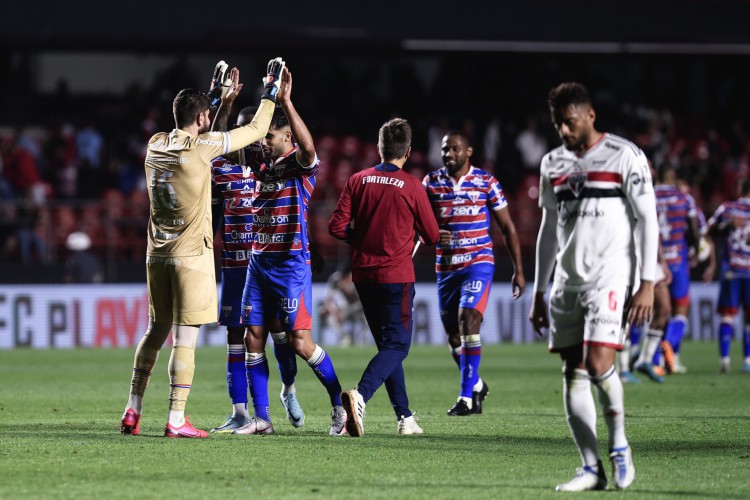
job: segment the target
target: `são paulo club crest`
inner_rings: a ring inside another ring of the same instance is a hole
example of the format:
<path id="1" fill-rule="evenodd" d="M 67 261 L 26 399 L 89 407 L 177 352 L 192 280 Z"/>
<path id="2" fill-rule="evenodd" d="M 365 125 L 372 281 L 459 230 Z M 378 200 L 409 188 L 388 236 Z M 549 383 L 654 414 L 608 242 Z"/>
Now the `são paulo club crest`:
<path id="1" fill-rule="evenodd" d="M 575 165 L 576 171 L 569 174 L 567 181 L 568 185 L 577 199 L 583 190 L 587 179 L 587 172 L 579 170 L 581 168 L 577 165 Z"/>

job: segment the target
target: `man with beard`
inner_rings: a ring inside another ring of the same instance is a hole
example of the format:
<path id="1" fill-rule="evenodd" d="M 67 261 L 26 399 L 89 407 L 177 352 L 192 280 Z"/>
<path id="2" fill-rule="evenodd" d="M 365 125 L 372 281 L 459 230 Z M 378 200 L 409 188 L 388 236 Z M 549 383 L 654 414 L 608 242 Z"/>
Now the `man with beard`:
<path id="1" fill-rule="evenodd" d="M 466 135 L 456 130 L 444 136 L 441 148 L 444 167 L 427 175 L 423 180 L 432 208 L 441 230 L 441 238 L 436 247 L 436 268 L 441 317 L 449 342 L 453 357 L 459 367 L 461 375 L 460 393 L 456 403 L 448 412 L 448 416 L 465 416 L 482 413 L 482 403 L 489 391 L 488 386 L 479 375 L 481 352 L 480 327 L 486 307 L 494 272 L 493 238 L 489 235 L 491 214 L 500 227 L 514 265 L 514 273 L 511 281 L 514 300 L 522 296 L 525 285 L 519 239 L 507 207 L 507 202 L 501 186 L 494 176 L 471 165 L 470 161 L 473 150 Z"/>
<path id="2" fill-rule="evenodd" d="M 211 210 L 211 162 L 213 158 L 242 148 L 262 138 L 267 132 L 275 107 L 276 97 L 282 80 L 289 80 L 284 61 L 278 58 L 269 62 L 265 88 L 258 111 L 250 125 L 227 132 L 210 132 L 209 97 L 200 91 L 189 89 L 181 90 L 174 99 L 173 110 L 176 128 L 171 132 L 156 133 L 149 142 L 145 163 L 145 173 L 149 188 L 150 206 L 147 253 L 147 280 L 150 311 L 148 328 L 136 350 L 129 399 L 121 423 L 121 433 L 139 435 L 143 396 L 161 347 L 174 327 L 172 350 L 169 363 L 170 391 L 169 414 L 164 436 L 174 438 L 205 438 L 209 434 L 194 427 L 185 417 L 184 412 L 194 373 L 194 353 L 200 325 L 216 321 L 217 305 Z M 230 93 L 240 91 L 239 72 L 233 72 Z"/>
<path id="3" fill-rule="evenodd" d="M 543 157 L 540 173 L 540 205 L 543 210 L 536 251 L 536 270 L 530 319 L 537 334 L 549 326 L 549 350 L 560 354 L 563 364 L 563 398 L 568 424 L 583 463 L 572 480 L 557 486 L 557 491 L 581 491 L 607 488 L 607 479 L 599 456 L 596 431 L 596 410 L 590 384 L 595 386 L 609 433 L 608 445 L 614 483 L 619 490 L 629 487 L 635 476 L 631 450 L 625 434 L 623 386 L 614 368 L 615 352 L 623 347 L 626 318 L 638 326 L 651 319 L 654 299 L 654 282 L 659 234 L 654 193 L 646 157 L 639 148 L 622 138 L 595 130 L 595 115 L 587 89 L 579 83 L 562 83 L 549 92 L 549 104 L 552 120 L 564 144 Z M 548 314 L 545 292 L 554 266 L 555 270 Z M 640 242 L 640 276 L 636 253 L 636 241 Z M 630 287 L 641 281 L 634 296 L 630 299 Z"/>

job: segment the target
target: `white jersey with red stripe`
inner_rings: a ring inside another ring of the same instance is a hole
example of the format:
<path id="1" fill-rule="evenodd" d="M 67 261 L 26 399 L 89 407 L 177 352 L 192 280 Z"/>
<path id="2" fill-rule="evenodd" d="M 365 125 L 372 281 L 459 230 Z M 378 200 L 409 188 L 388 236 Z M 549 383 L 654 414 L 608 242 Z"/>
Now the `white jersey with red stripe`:
<path id="1" fill-rule="evenodd" d="M 494 264 L 493 246 L 490 234 L 490 210 L 496 211 L 508 206 L 501 186 L 495 177 L 483 170 L 470 166 L 468 172 L 457 181 L 451 177 L 446 168 L 442 168 L 425 176 L 423 182 L 440 229 L 450 230 L 452 234 L 450 243 L 444 245 L 436 244 L 436 272 L 441 273 L 456 271 L 475 264 L 484 263 Z"/>
<path id="2" fill-rule="evenodd" d="M 574 153 L 562 146 L 545 155 L 541 163 L 540 194 L 540 206 L 548 210 L 548 215 L 557 217 L 557 244 L 555 282 L 565 290 L 582 291 L 606 284 L 634 285 L 637 268 L 636 249 L 633 235 L 636 224 L 633 208 L 648 194 L 653 201 L 653 186 L 646 157 L 640 149 L 630 142 L 617 136 L 605 133 L 596 144 L 581 154 Z"/>

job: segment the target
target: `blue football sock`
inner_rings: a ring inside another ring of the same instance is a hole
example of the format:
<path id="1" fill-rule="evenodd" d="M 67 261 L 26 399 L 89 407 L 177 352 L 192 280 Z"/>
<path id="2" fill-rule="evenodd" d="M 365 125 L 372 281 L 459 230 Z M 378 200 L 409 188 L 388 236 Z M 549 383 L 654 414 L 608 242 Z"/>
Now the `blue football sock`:
<path id="1" fill-rule="evenodd" d="M 744 356 L 746 359 L 750 357 L 750 326 L 745 326 L 745 327 L 743 331 L 743 340 Z"/>
<path id="2" fill-rule="evenodd" d="M 635 346 L 635 345 L 639 344 L 642 333 L 642 327 L 636 326 L 631 326 L 630 331 L 630 338 L 631 346 Z"/>
<path id="3" fill-rule="evenodd" d="M 326 351 L 317 345 L 314 353 L 308 361 L 308 365 L 312 368 L 317 377 L 327 390 L 330 400 L 332 406 L 341 406 L 341 401 L 340 397 L 341 391 L 341 387 L 332 362 Z"/>
<path id="4" fill-rule="evenodd" d="M 248 403 L 248 387 L 247 372 L 245 364 L 245 348 L 244 344 L 227 344 L 227 387 L 229 395 L 233 404 Z"/>
<path id="5" fill-rule="evenodd" d="M 687 318 L 682 315 L 677 315 L 671 319 L 666 328 L 665 339 L 670 343 L 675 354 L 679 354 L 682 341 L 687 322 Z"/>
<path id="6" fill-rule="evenodd" d="M 461 379 L 461 397 L 471 398 L 474 386 L 479 378 L 478 372 L 481 359 L 481 341 L 479 335 L 470 335 L 468 336 L 462 336 L 462 352 L 460 357 Z"/>
<path id="7" fill-rule="evenodd" d="M 295 379 L 297 372 L 296 355 L 289 341 L 286 332 L 271 333 L 274 345 L 274 354 L 277 361 L 282 383 L 286 386 L 290 386 L 294 384 Z"/>
<path id="8" fill-rule="evenodd" d="M 265 353 L 246 353 L 246 364 L 250 393 L 253 402 L 254 414 L 259 417 L 270 422 L 270 412 L 268 392 L 269 367 Z"/>
<path id="9" fill-rule="evenodd" d="M 722 321 L 719 327 L 718 339 L 719 343 L 719 351 L 720 357 L 728 357 L 730 350 L 730 345 L 734 335 L 734 331 L 732 323 L 728 322 Z"/>

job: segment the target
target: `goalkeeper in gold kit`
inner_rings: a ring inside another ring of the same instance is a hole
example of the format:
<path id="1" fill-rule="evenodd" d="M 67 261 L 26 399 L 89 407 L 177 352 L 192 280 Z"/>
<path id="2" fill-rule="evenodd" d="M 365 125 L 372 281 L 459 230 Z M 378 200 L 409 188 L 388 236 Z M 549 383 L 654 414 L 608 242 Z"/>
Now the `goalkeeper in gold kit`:
<path id="1" fill-rule="evenodd" d="M 216 321 L 217 303 L 211 216 L 211 162 L 213 158 L 238 150 L 266 136 L 275 107 L 276 95 L 283 79 L 287 78 L 284 61 L 277 57 L 269 62 L 265 86 L 260 105 L 251 123 L 228 132 L 209 132 L 211 123 L 209 115 L 210 96 L 196 90 L 184 89 L 177 94 L 173 107 L 176 128 L 170 132 L 157 133 L 149 141 L 145 165 L 150 201 L 147 254 L 147 277 L 150 312 L 148 329 L 136 349 L 129 399 L 121 421 L 121 433 L 139 435 L 143 396 L 160 350 L 169 333 L 173 331 L 173 344 L 168 369 L 170 381 L 169 415 L 164 436 L 178 438 L 205 438 L 207 433 L 194 427 L 184 416 L 185 404 L 191 387 L 194 370 L 194 353 L 200 325 Z M 232 70 L 229 93 L 238 92 L 241 88 L 238 71 Z"/>

